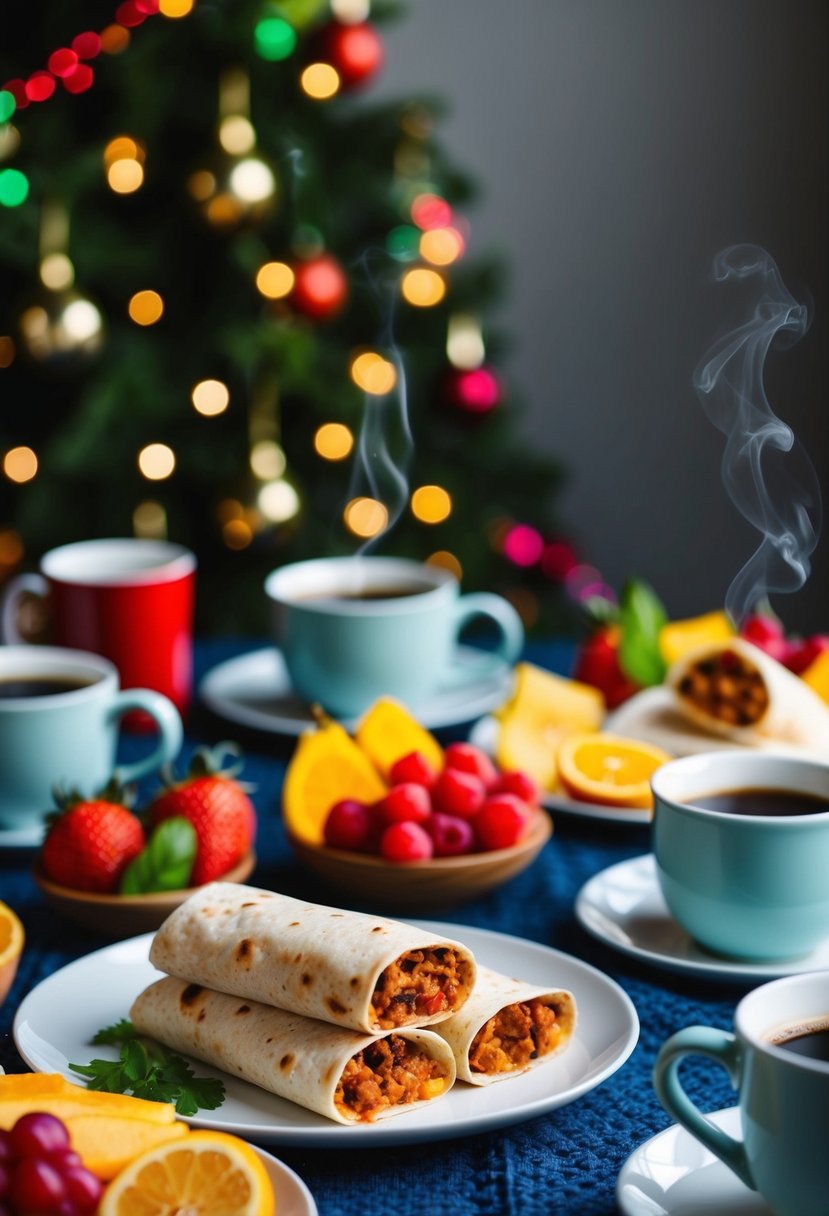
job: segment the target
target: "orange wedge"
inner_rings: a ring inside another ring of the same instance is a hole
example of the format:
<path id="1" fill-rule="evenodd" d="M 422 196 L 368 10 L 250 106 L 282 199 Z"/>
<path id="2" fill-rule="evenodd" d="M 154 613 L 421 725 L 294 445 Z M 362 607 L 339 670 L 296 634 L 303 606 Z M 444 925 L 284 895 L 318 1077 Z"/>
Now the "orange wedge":
<path id="1" fill-rule="evenodd" d="M 24 942 L 24 930 L 19 918 L 5 903 L 0 902 L 0 1004 L 2 1004 L 10 989 L 15 977 Z"/>
<path id="2" fill-rule="evenodd" d="M 650 780 L 654 772 L 672 758 L 660 748 L 632 739 L 601 733 L 580 733 L 567 736 L 560 744 L 556 755 L 559 780 L 565 791 L 573 798 L 581 801 L 630 808 L 650 808 L 653 804 Z"/>
<path id="3" fill-rule="evenodd" d="M 205 1130 L 193 1132 L 182 1140 L 160 1145 L 141 1154 L 120 1172 L 106 1189 L 98 1210 L 99 1216 L 218 1216 L 273 1216 L 276 1207 L 273 1188 L 263 1162 L 246 1142 L 230 1134 Z"/>

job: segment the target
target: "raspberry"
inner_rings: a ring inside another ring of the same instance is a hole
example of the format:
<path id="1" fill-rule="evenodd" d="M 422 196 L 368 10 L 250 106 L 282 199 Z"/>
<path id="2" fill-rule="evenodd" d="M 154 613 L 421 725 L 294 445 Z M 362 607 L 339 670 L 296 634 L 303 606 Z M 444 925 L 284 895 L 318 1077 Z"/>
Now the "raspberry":
<path id="1" fill-rule="evenodd" d="M 419 751 L 413 751 L 398 759 L 391 767 L 389 774 L 390 782 L 393 786 L 404 783 L 412 783 L 423 786 L 430 787 L 434 782 L 436 773 L 425 757 Z"/>
<path id="2" fill-rule="evenodd" d="M 394 823 L 387 827 L 380 839 L 380 855 L 390 862 L 403 863 L 429 859 L 434 854 L 432 838 L 420 824 L 410 821 Z"/>
<path id="3" fill-rule="evenodd" d="M 492 789 L 491 793 L 509 793 L 515 795 L 530 806 L 537 805 L 539 801 L 540 791 L 535 781 L 526 773 L 520 770 L 502 772 Z"/>
<path id="4" fill-rule="evenodd" d="M 329 812 L 324 825 L 324 841 L 329 847 L 352 851 L 366 851 L 370 848 L 373 828 L 373 818 L 370 810 L 366 805 L 355 800 L 341 800 L 334 805 Z"/>
<path id="5" fill-rule="evenodd" d="M 448 744 L 444 754 L 444 767 L 471 773 L 480 779 L 488 790 L 496 781 L 498 776 L 497 771 L 489 757 L 479 748 L 471 744 L 462 742 Z"/>
<path id="6" fill-rule="evenodd" d="M 486 796 L 486 789 L 480 778 L 473 774 L 456 768 L 445 768 L 438 777 L 432 790 L 432 795 L 435 807 L 443 812 L 465 818 L 472 818 L 482 805 Z"/>
<path id="7" fill-rule="evenodd" d="M 434 855 L 438 857 L 459 855 L 472 852 L 475 841 L 474 831 L 469 820 L 435 811 L 425 826 L 433 841 Z"/>
<path id="8" fill-rule="evenodd" d="M 505 793 L 491 796 L 484 803 L 474 820 L 474 828 L 479 842 L 484 851 L 507 848 L 517 843 L 529 825 L 531 810 L 521 799 L 512 794 Z"/>
<path id="9" fill-rule="evenodd" d="M 388 824 L 408 821 L 423 823 L 429 818 L 432 808 L 429 792 L 425 787 L 411 782 L 393 786 L 376 805 L 376 810 L 381 820 Z"/>

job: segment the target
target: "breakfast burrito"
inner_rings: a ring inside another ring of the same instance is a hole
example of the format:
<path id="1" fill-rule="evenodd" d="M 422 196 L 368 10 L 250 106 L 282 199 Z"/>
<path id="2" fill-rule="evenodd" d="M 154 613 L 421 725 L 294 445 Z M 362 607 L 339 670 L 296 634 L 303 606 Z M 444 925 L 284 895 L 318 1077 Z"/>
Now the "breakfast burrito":
<path id="1" fill-rule="evenodd" d="M 665 679 L 680 710 L 694 723 L 737 744 L 765 748 L 776 745 L 817 753 L 824 759 L 829 752 L 829 709 L 818 694 L 794 673 L 749 642 L 736 637 L 724 642 L 711 643 L 695 649 L 672 665 Z"/>
<path id="2" fill-rule="evenodd" d="M 553 990 L 513 979 L 479 965 L 475 989 L 461 1011 L 436 1027 L 436 1032 L 451 1046 L 460 1079 L 476 1085 L 485 1085 L 525 1071 L 550 1059 L 568 1045 L 572 1038 L 576 1022 L 576 1007 L 573 995 L 567 990 Z"/>
<path id="3" fill-rule="evenodd" d="M 394 920 L 312 904 L 269 891 L 239 884 L 216 882 L 197 890 L 166 919 L 151 942 L 150 961 L 157 969 L 178 978 L 348 1028 L 373 1034 L 406 1026 L 436 1023 L 458 1011 L 473 988 L 476 970 L 474 957 L 466 946 Z"/>
<path id="4" fill-rule="evenodd" d="M 250 1000 L 246 1000 L 171 977 L 163 977 L 139 994 L 128 1015 L 138 1032 L 188 1056 L 194 1057 L 341 1124 L 371 1122 L 403 1112 L 447 1094 L 456 1077 L 455 1063 L 449 1046 L 436 1033 L 418 1028 L 389 1031 L 380 1038 L 337 1027 Z"/>

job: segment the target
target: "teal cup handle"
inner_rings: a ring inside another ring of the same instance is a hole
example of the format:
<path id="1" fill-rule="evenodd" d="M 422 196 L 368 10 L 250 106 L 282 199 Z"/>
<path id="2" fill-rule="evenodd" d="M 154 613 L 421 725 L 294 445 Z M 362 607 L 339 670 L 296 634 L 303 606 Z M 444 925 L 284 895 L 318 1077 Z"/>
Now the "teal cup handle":
<path id="1" fill-rule="evenodd" d="M 654 1068 L 654 1086 L 660 1101 L 670 1115 L 696 1139 L 728 1166 L 747 1187 L 755 1189 L 743 1142 L 730 1136 L 704 1116 L 686 1094 L 679 1080 L 678 1070 L 681 1060 L 688 1055 L 699 1055 L 711 1059 L 726 1069 L 735 1088 L 739 1086 L 742 1068 L 740 1043 L 733 1034 L 705 1026 L 690 1026 L 671 1036 L 663 1045 L 657 1057 Z"/>
<path id="2" fill-rule="evenodd" d="M 498 639 L 493 652 L 482 652 L 480 657 L 452 665 L 441 675 L 440 686 L 445 688 L 468 683 L 471 678 L 484 678 L 500 669 L 505 662 L 511 665 L 519 658 L 524 642 L 524 631 L 520 616 L 508 601 L 493 593 L 481 592 L 460 596 L 453 607 L 454 626 L 457 637 L 466 624 L 477 617 L 484 617 L 494 622 L 498 630 Z"/>
<path id="3" fill-rule="evenodd" d="M 109 722 L 117 722 L 127 713 L 136 710 L 145 712 L 152 718 L 158 729 L 159 735 L 157 743 L 149 754 L 137 761 L 116 768 L 114 776 L 122 784 L 128 784 L 137 780 L 173 761 L 181 748 L 183 737 L 183 729 L 181 717 L 172 702 L 159 693 L 142 689 L 128 689 L 115 694 L 108 710 Z"/>

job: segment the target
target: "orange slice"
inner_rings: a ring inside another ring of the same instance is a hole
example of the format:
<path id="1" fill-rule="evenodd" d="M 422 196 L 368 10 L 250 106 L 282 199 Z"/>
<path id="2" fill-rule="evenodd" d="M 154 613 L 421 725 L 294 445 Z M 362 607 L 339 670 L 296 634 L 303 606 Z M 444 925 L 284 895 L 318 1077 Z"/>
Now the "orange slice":
<path id="1" fill-rule="evenodd" d="M 592 803 L 634 808 L 648 808 L 653 806 L 650 778 L 659 767 L 671 759 L 669 754 L 657 747 L 632 739 L 601 733 L 568 735 L 560 744 L 557 753 L 558 774 L 561 785 L 572 798 Z"/>
<path id="2" fill-rule="evenodd" d="M 274 1216 L 275 1206 L 273 1187 L 262 1161 L 247 1143 L 231 1134 L 209 1131 L 195 1131 L 181 1141 L 164 1144 L 139 1155 L 115 1177 L 105 1192 L 98 1210 L 100 1216 L 204 1216 Z"/>
<path id="3" fill-rule="evenodd" d="M 25 938 L 23 927 L 17 915 L 4 903 L 0 901 L 0 1004 L 2 1004 L 10 989 L 15 977 Z"/>
<path id="4" fill-rule="evenodd" d="M 383 778 L 388 780 L 389 772 L 396 761 L 412 752 L 420 752 L 436 773 L 441 770 L 443 762 L 443 749 L 435 737 L 415 719 L 406 706 L 391 697 L 382 697 L 375 701 L 357 724 L 354 737 L 356 742 L 371 760 Z"/>

